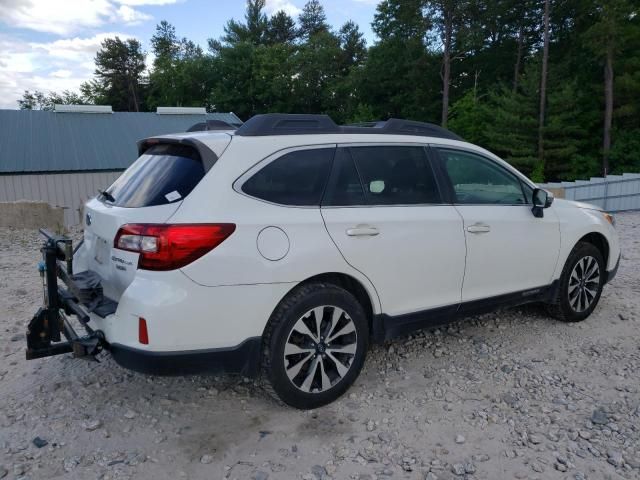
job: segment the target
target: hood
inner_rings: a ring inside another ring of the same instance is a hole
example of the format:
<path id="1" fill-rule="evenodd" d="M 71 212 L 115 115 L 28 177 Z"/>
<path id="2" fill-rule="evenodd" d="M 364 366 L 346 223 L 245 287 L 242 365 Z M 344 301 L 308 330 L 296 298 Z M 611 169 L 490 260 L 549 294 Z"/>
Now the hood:
<path id="1" fill-rule="evenodd" d="M 603 211 L 602 208 L 596 205 L 577 201 L 558 198 L 554 198 L 554 205 L 561 208 L 578 208 L 592 210 Z"/>

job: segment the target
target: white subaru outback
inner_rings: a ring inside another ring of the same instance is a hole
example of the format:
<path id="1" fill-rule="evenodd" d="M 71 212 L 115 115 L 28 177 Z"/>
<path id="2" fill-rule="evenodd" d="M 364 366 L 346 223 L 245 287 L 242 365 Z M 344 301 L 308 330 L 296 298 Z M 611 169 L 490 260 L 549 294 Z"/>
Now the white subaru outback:
<path id="1" fill-rule="evenodd" d="M 496 156 L 435 125 L 394 119 L 355 126 L 337 126 L 328 116 L 269 114 L 256 116 L 237 129 L 195 132 L 146 139 L 139 143 L 140 158 L 102 194 L 86 203 L 84 240 L 66 274 L 58 272 L 70 289 L 60 289 L 57 308 L 78 315 L 90 336 L 79 338 L 64 320 L 59 324 L 75 353 L 107 349 L 122 366 L 151 374 L 217 372 L 262 375 L 266 383 L 287 405 L 312 409 L 337 399 L 353 383 L 363 366 L 369 343 L 386 341 L 392 337 L 507 305 L 545 301 L 552 316 L 565 321 L 582 321 L 594 311 L 604 286 L 616 273 L 621 254 L 612 216 L 593 206 L 554 198 Z M 32 340 L 31 358 L 45 356 L 36 340 Z"/>

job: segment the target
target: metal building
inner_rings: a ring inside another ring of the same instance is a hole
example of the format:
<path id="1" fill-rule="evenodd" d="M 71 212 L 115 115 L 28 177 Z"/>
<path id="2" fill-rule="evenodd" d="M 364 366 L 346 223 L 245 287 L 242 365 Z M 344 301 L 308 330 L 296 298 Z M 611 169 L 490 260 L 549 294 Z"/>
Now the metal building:
<path id="1" fill-rule="evenodd" d="M 81 208 L 86 200 L 96 195 L 98 189 L 106 189 L 137 157 L 136 142 L 142 138 L 169 133 L 184 132 L 195 124 L 212 120 L 221 120 L 234 125 L 239 125 L 243 123 L 234 113 L 207 113 L 202 109 L 159 108 L 157 113 L 112 112 L 110 107 L 63 106 L 54 111 L 10 110 L 0 110 L 0 202 L 9 202 L 22 200 L 43 201 L 55 206 L 63 207 L 65 226 L 79 225 Z"/>

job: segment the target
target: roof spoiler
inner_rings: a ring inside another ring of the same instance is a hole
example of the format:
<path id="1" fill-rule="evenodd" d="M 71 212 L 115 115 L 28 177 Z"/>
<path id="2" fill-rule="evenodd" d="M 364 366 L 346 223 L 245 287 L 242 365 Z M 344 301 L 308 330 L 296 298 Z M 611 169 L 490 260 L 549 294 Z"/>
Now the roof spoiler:
<path id="1" fill-rule="evenodd" d="M 215 152 L 205 145 L 205 144 L 194 138 L 151 137 L 137 141 L 138 153 L 139 156 L 143 155 L 148 149 L 156 145 L 164 144 L 179 145 L 185 145 L 190 147 L 197 151 L 203 163 L 204 168 L 206 172 L 217 162 L 218 157 Z"/>
<path id="2" fill-rule="evenodd" d="M 228 122 L 221 120 L 209 120 L 197 123 L 191 126 L 186 132 L 207 131 L 213 131 L 236 130 L 239 125 Z"/>

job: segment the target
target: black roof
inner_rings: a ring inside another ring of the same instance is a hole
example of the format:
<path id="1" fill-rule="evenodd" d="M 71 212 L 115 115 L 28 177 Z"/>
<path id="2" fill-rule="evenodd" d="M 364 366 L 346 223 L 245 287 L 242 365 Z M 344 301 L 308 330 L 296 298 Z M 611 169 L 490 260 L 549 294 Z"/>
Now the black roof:
<path id="1" fill-rule="evenodd" d="M 458 135 L 435 124 L 393 118 L 385 121 L 375 121 L 343 126 L 337 124 L 327 115 L 297 114 L 285 114 L 274 113 L 270 114 L 255 115 L 236 130 L 235 134 L 241 136 L 299 135 L 308 134 L 385 134 L 422 136 L 444 138 L 452 140 L 463 140 Z"/>

